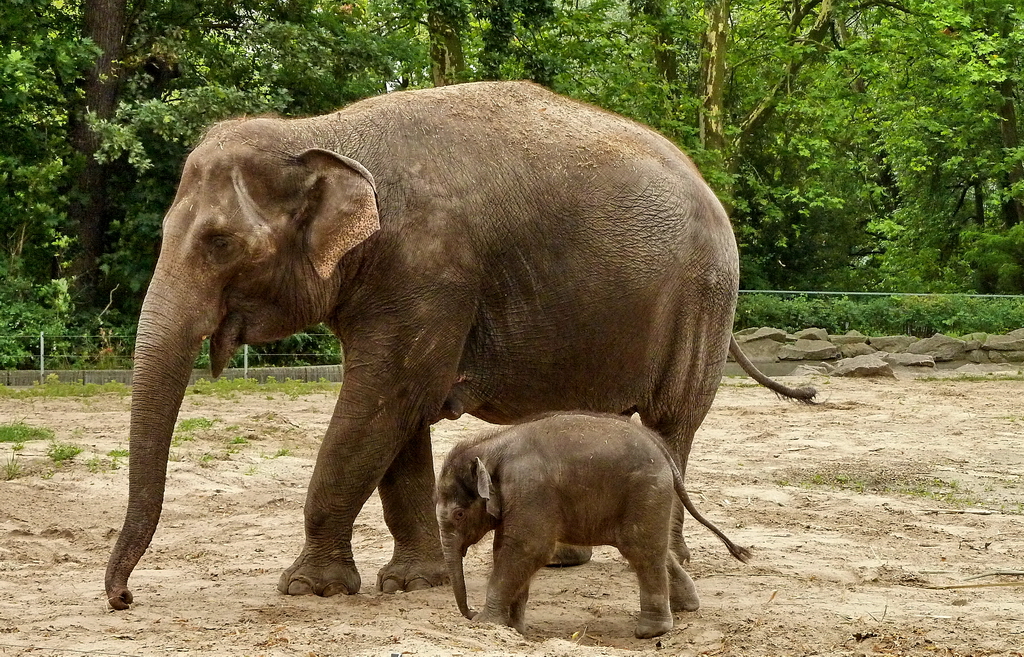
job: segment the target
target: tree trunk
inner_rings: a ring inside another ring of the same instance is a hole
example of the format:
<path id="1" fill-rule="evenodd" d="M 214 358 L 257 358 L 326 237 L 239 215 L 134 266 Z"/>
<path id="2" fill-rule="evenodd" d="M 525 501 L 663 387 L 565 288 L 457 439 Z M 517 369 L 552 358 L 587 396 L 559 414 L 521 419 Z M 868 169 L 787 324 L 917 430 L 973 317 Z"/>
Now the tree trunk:
<path id="1" fill-rule="evenodd" d="M 725 109 L 724 105 L 726 73 L 726 62 L 729 32 L 729 22 L 731 7 L 731 0 L 708 0 L 705 6 L 707 24 L 701 61 L 702 81 L 701 97 L 702 101 L 699 120 L 700 138 L 705 149 L 715 151 L 726 157 L 727 145 L 725 131 Z"/>
<path id="2" fill-rule="evenodd" d="M 79 254 L 74 263 L 72 273 L 76 276 L 88 302 L 94 305 L 100 302 L 98 263 L 105 250 L 105 239 L 110 220 L 107 200 L 109 166 L 96 161 L 96 154 L 100 145 L 100 137 L 88 126 L 87 117 L 90 113 L 100 120 L 113 118 L 118 101 L 122 74 L 120 63 L 124 51 L 126 8 L 126 0 L 83 0 L 83 35 L 93 41 L 101 51 L 95 65 L 81 82 L 83 104 L 69 114 L 69 136 L 71 145 L 82 158 L 71 184 L 69 215 L 79 240 Z"/>
<path id="3" fill-rule="evenodd" d="M 432 81 L 435 87 L 449 85 L 458 81 L 459 75 L 465 71 L 465 61 L 459 27 L 464 17 L 445 13 L 455 11 L 452 5 L 446 5 L 435 0 L 429 0 L 427 12 L 427 24 L 430 48 L 431 70 Z"/>
<path id="4" fill-rule="evenodd" d="M 666 20 L 668 16 L 666 5 L 666 0 L 641 0 L 637 3 L 630 2 L 632 18 L 643 17 L 654 27 L 653 52 L 656 68 L 660 76 L 670 85 L 674 84 L 678 78 L 678 62 L 674 50 L 675 38 Z"/>
<path id="5" fill-rule="evenodd" d="M 1016 84 L 1013 78 L 1008 75 L 997 87 L 1001 97 L 1001 104 L 998 111 L 1000 122 L 1002 145 L 1005 151 L 1014 152 L 1020 146 L 1015 105 L 1016 101 Z M 1024 221 L 1024 192 L 1019 190 L 1014 192 L 1013 187 L 1021 184 L 1024 179 L 1024 167 L 1018 157 L 1005 174 L 1004 179 L 1003 217 L 1006 227 L 1012 227 Z M 1014 18 L 1007 7 L 999 18 L 999 35 L 1004 43 L 1008 43 L 1012 31 Z"/>

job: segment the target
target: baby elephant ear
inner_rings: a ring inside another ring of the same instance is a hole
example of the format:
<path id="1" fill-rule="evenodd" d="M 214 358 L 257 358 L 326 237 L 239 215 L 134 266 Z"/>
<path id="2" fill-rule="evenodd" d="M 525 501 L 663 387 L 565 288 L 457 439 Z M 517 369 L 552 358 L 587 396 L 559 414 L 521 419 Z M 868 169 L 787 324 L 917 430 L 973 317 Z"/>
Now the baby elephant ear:
<path id="1" fill-rule="evenodd" d="M 325 279 L 330 277 L 344 254 L 366 239 L 380 228 L 375 184 L 372 175 L 357 161 L 324 149 L 309 149 L 300 154 L 297 159 L 311 172 L 306 187 L 307 199 L 300 220 L 305 222 L 308 256 L 319 276 Z"/>
<path id="2" fill-rule="evenodd" d="M 490 475 L 485 465 L 479 457 L 475 459 L 476 468 L 477 490 L 478 495 L 486 501 L 486 509 L 489 514 L 496 518 L 500 518 L 501 514 L 500 509 L 500 504 L 498 500 L 497 490 L 494 489 Z"/>

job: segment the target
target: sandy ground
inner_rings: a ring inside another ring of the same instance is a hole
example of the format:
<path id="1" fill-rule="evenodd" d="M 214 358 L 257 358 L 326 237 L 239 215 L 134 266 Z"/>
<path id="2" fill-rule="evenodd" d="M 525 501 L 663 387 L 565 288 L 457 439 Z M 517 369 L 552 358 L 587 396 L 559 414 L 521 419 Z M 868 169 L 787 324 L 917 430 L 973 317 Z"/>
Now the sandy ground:
<path id="1" fill-rule="evenodd" d="M 376 572 L 390 557 L 392 546 L 374 496 L 356 522 L 354 547 L 364 584 L 361 594 L 324 599 L 278 595 L 276 580 L 302 546 L 302 506 L 316 451 L 333 403 L 333 395 L 239 394 L 231 398 L 189 394 L 180 417 L 210 419 L 213 425 L 180 434 L 172 450 L 166 504 L 155 540 L 129 582 L 137 603 L 127 612 L 110 612 L 102 590 L 105 563 L 123 519 L 127 484 L 126 460 L 109 452 L 127 448 L 128 397 L 0 400 L 0 421 L 50 427 L 59 442 L 79 444 L 85 451 L 58 468 L 47 456 L 46 441 L 28 442 L 16 458 L 21 476 L 0 483 L 0 655 L 160 655 L 185 652 L 219 655 L 738 655 L 1024 655 L 1024 577 L 993 573 L 1024 570 L 1024 381 L 916 380 L 902 373 L 896 381 L 813 378 L 824 402 L 814 407 L 784 402 L 745 379 L 726 379 L 696 442 L 688 479 L 696 504 L 738 542 L 756 551 L 749 566 L 734 561 L 711 534 L 691 520 L 686 531 L 702 608 L 676 616 L 676 628 L 660 639 L 638 640 L 631 636 L 639 602 L 635 578 L 614 548 L 597 548 L 593 562 L 577 568 L 542 571 L 533 581 L 525 638 L 508 628 L 471 625 L 456 610 L 450 587 L 386 596 L 372 590 Z M 489 540 L 472 549 L 466 562 L 471 604 L 482 603 L 490 557 Z M 433 435 L 437 464 L 453 443 L 485 426 L 472 419 L 436 425 Z M 0 466 L 11 459 L 10 444 L 2 444 Z M 784 377 L 792 385 L 809 378 Z"/>

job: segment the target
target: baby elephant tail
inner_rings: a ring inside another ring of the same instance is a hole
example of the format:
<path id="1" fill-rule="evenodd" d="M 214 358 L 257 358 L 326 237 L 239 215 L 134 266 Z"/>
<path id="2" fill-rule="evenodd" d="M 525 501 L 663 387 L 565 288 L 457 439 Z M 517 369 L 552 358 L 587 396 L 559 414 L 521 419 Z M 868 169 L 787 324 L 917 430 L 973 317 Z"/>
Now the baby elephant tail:
<path id="1" fill-rule="evenodd" d="M 681 478 L 678 475 L 678 471 L 673 464 L 676 476 L 676 491 L 683 503 L 686 510 L 699 522 L 719 537 L 733 556 L 742 562 L 747 563 L 752 555 L 749 549 L 738 546 L 729 539 L 727 535 L 698 511 L 690 499 L 687 492 L 683 486 Z"/>
<path id="2" fill-rule="evenodd" d="M 675 491 L 682 502 L 686 510 L 695 519 L 706 527 L 722 541 L 733 556 L 742 562 L 747 563 L 752 555 L 749 549 L 738 546 L 721 530 L 713 523 L 705 518 L 695 507 L 686 491 L 683 479 L 674 459 L 662 440 L 658 437 L 657 441 L 660 448 L 669 463 L 673 475 Z"/>

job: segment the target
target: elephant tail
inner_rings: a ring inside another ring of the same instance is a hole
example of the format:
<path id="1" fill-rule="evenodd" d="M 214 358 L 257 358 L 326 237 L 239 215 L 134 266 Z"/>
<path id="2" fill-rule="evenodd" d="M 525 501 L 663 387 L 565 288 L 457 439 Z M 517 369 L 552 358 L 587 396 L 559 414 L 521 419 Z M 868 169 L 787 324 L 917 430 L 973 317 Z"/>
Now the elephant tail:
<path id="1" fill-rule="evenodd" d="M 814 399 L 817 393 L 813 387 L 793 388 L 775 381 L 761 372 L 749 359 L 742 350 L 734 337 L 731 337 L 729 351 L 734 359 L 748 375 L 760 384 L 775 392 L 778 396 L 796 400 L 808 404 L 814 404 Z"/>
<path id="2" fill-rule="evenodd" d="M 685 488 L 683 477 L 670 451 L 658 434 L 652 436 L 671 469 L 676 494 L 682 502 L 687 512 L 695 519 L 717 536 L 725 545 L 731 554 L 741 562 L 747 563 L 752 555 L 749 549 L 738 546 L 721 530 L 713 523 L 700 513 L 692 502 Z"/>

